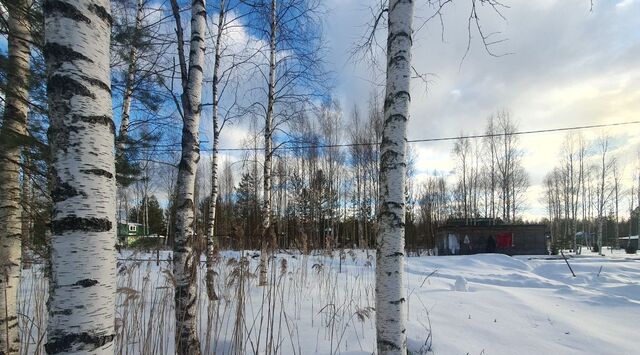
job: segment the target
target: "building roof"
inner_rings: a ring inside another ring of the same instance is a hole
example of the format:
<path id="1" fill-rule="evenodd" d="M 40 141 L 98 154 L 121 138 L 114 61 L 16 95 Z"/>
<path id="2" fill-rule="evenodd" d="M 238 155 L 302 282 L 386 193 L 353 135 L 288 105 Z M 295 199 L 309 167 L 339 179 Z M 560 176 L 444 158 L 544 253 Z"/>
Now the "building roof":
<path id="1" fill-rule="evenodd" d="M 620 237 L 617 239 L 622 240 L 638 240 L 639 238 L 639 237 L 637 234 L 636 236 L 632 236 Z"/>

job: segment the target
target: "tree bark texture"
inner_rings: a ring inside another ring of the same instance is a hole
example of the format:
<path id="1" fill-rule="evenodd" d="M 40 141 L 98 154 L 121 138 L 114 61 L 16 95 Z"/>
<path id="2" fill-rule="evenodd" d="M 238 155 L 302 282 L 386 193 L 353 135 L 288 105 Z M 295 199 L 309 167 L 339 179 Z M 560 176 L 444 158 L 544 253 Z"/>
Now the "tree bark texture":
<path id="1" fill-rule="evenodd" d="M 218 90 L 221 53 L 221 46 L 225 16 L 225 0 L 220 0 L 220 6 L 216 39 L 214 53 L 214 65 L 212 91 L 213 100 L 212 117 L 213 145 L 211 163 L 211 187 L 209 211 L 209 219 L 207 229 L 207 255 L 206 260 L 207 269 L 206 280 L 207 294 L 210 300 L 217 300 L 214 284 L 214 260 L 218 241 L 215 235 L 216 207 L 218 192 L 218 163 L 219 131 L 218 119 L 219 101 L 219 95 Z"/>
<path id="2" fill-rule="evenodd" d="M 191 31 L 189 57 L 189 66 L 187 71 L 183 50 L 179 48 L 183 89 L 181 97 L 183 113 L 182 150 L 179 166 L 177 185 L 176 232 L 173 252 L 174 261 L 176 329 L 175 340 L 177 354 L 197 355 L 201 353 L 196 326 L 196 314 L 197 310 L 196 295 L 196 273 L 199 261 L 199 256 L 195 255 L 192 247 L 195 236 L 194 225 L 194 193 L 197 165 L 200 158 L 199 128 L 201 112 L 201 90 L 203 78 L 204 54 L 205 50 L 204 44 L 206 13 L 204 0 L 193 0 L 191 5 Z M 178 35 L 178 40 L 182 41 L 182 33 L 176 1 L 172 0 Z"/>
<path id="3" fill-rule="evenodd" d="M 136 46 L 138 42 L 136 38 L 134 45 L 132 45 L 129 51 L 127 74 L 123 96 L 123 103 L 121 115 L 121 121 L 119 131 L 118 154 L 122 154 L 122 153 L 126 147 L 126 139 L 129 133 L 131 105 L 133 95 L 135 78 L 137 70 L 138 51 Z M 142 27 L 143 9 L 143 0 L 137 0 L 137 5 L 135 23 L 135 31 L 134 36 L 139 36 Z"/>
<path id="4" fill-rule="evenodd" d="M 116 289 L 116 260 L 114 247 L 116 243 L 114 141 L 115 128 L 112 119 L 109 54 L 111 29 L 110 0 L 49 0 L 44 3 L 45 25 L 45 46 L 50 124 L 48 135 L 51 148 L 52 170 L 52 196 L 53 205 L 49 287 L 47 341 L 45 348 L 48 354 L 73 353 L 112 354 L 114 350 L 115 325 L 114 321 Z"/>
<path id="5" fill-rule="evenodd" d="M 21 156 L 20 137 L 27 134 L 28 96 L 28 81 L 30 69 L 30 46 L 31 36 L 27 24 L 27 13 L 31 5 L 31 0 L 17 0 L 14 4 L 8 7 L 8 55 L 7 86 L 3 119 L 3 125 L 0 129 L 0 353 L 9 354 L 18 354 L 20 346 L 17 312 L 17 293 L 19 284 L 21 263 L 22 211 L 21 202 L 20 169 L 19 163 Z"/>
<path id="6" fill-rule="evenodd" d="M 277 22 L 276 13 L 276 0 L 271 0 L 271 9 L 270 50 L 268 85 L 267 110 L 265 118 L 264 141 L 265 139 L 264 155 L 263 178 L 264 182 L 263 187 L 263 218 L 262 229 L 263 233 L 262 240 L 262 249 L 259 266 L 259 285 L 263 286 L 267 284 L 267 245 L 272 242 L 271 218 L 272 212 L 271 204 L 272 156 L 272 130 L 275 101 L 276 41 Z"/>
<path id="7" fill-rule="evenodd" d="M 380 168 L 380 208 L 378 216 L 379 231 L 377 243 L 376 292 L 376 337 L 378 354 L 407 354 L 406 324 L 407 316 L 404 265 L 405 199 L 406 151 L 406 127 L 409 116 L 412 32 L 412 24 L 414 4 L 412 0 L 390 0 L 388 11 L 387 64 L 386 89 L 384 108 L 384 125 L 381 145 Z"/>

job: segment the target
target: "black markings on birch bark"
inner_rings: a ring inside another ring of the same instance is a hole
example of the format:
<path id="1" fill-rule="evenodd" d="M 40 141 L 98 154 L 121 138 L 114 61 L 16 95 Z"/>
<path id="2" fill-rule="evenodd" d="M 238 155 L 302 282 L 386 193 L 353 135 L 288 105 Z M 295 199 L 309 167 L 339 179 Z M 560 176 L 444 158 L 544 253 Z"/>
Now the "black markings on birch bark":
<path id="1" fill-rule="evenodd" d="M 88 8 L 101 19 L 106 22 L 109 26 L 111 26 L 113 21 L 112 17 L 108 11 L 102 6 L 94 4 L 91 4 Z"/>
<path id="2" fill-rule="evenodd" d="M 96 232 L 109 232 L 112 228 L 112 222 L 106 218 L 96 218 L 94 217 L 88 218 L 72 216 L 68 216 L 60 219 L 51 220 L 51 228 L 53 233 L 58 234 L 73 231 Z"/>
<path id="3" fill-rule="evenodd" d="M 99 283 L 97 282 L 99 281 L 92 279 L 82 279 L 73 284 L 73 286 L 80 286 L 84 288 L 93 286 Z"/>
<path id="4" fill-rule="evenodd" d="M 70 198 L 78 196 L 87 197 L 86 193 L 83 192 L 76 189 L 68 183 L 64 182 L 58 182 L 51 193 L 51 197 L 54 202 L 59 202 L 64 201 Z"/>
<path id="5" fill-rule="evenodd" d="M 59 95 L 67 100 L 76 95 L 89 97 L 95 100 L 96 96 L 89 87 L 79 80 L 67 75 L 53 75 L 48 78 L 47 91 L 48 95 Z M 111 94 L 111 91 L 109 85 L 103 81 L 85 76 L 76 75 L 79 79 L 83 79 L 88 84 L 99 88 Z M 59 105 L 63 103 L 55 103 Z"/>
<path id="6" fill-rule="evenodd" d="M 30 137 L 27 131 L 28 101 L 28 89 L 31 34 L 27 26 L 31 5 L 30 0 L 13 0 L 5 4 L 4 21 L 8 31 L 7 42 L 6 80 L 3 98 L 4 109 L 0 131 L 0 302 L 0 353 L 11 354 L 18 354 L 20 347 L 20 336 L 18 330 L 18 304 L 17 299 L 22 257 L 22 217 L 20 179 L 21 169 L 19 165 L 24 138 Z"/>
<path id="7" fill-rule="evenodd" d="M 83 173 L 95 175 L 105 177 L 109 179 L 111 179 L 113 178 L 113 174 L 110 172 L 103 169 L 85 169 L 79 171 Z"/>
<path id="8" fill-rule="evenodd" d="M 51 152 L 53 183 L 53 205 L 50 272 L 46 352 L 50 354 L 63 353 L 113 353 L 116 277 L 115 248 L 115 189 L 113 148 L 115 127 L 111 118 L 111 94 L 109 78 L 110 4 L 109 0 L 86 0 L 80 1 L 46 0 L 44 5 L 45 27 L 45 56 L 47 67 L 50 128 L 48 133 Z"/>
<path id="9" fill-rule="evenodd" d="M 171 0 L 171 6 L 175 22 L 178 41 L 178 53 L 183 93 L 181 99 L 183 118 L 182 140 L 181 144 L 182 150 L 176 186 L 177 192 L 176 231 L 174 249 L 175 307 L 175 341 L 177 354 L 199 355 L 201 352 L 195 323 L 196 301 L 196 287 L 195 272 L 197 265 L 192 246 L 194 236 L 193 223 L 194 218 L 193 201 L 195 174 L 200 156 L 198 131 L 200 119 L 201 103 L 202 67 L 204 63 L 204 50 L 200 44 L 202 41 L 201 34 L 205 32 L 205 8 L 204 1 L 196 0 L 192 2 L 191 15 L 191 35 L 188 68 L 186 62 L 183 43 L 184 41 L 179 8 L 177 0 Z"/>
<path id="10" fill-rule="evenodd" d="M 56 43 L 47 43 L 44 47 L 45 60 L 59 63 L 78 60 L 83 60 L 92 63 L 94 62 L 91 59 L 76 51 L 69 47 Z"/>
<path id="11" fill-rule="evenodd" d="M 45 343 L 45 349 L 48 354 L 53 354 L 71 352 L 76 352 L 84 350 L 88 351 L 99 348 L 113 341 L 115 336 L 114 334 L 104 335 L 87 332 L 80 332 L 82 333 L 77 333 L 55 334 L 55 341 Z"/>
<path id="12" fill-rule="evenodd" d="M 411 69 L 411 43 L 413 4 L 412 0 L 390 0 L 388 16 L 387 57 L 387 78 L 384 111 L 385 116 L 380 158 L 380 210 L 378 216 L 379 230 L 377 247 L 376 290 L 376 337 L 378 354 L 383 355 L 397 354 L 403 355 L 407 354 L 406 325 L 406 308 L 403 266 L 404 262 L 405 184 L 406 165 L 405 160 L 406 124 L 408 119 L 410 99 L 409 89 Z"/>
<path id="13" fill-rule="evenodd" d="M 80 115 L 73 115 L 72 121 L 81 121 L 87 123 L 104 125 L 108 126 L 109 130 L 111 134 L 115 134 L 115 126 L 112 119 L 109 116 L 103 115 L 84 116 Z"/>
<path id="14" fill-rule="evenodd" d="M 185 199 L 179 206 L 179 208 L 184 209 L 193 209 L 194 207 L 194 203 L 192 199 Z"/>
<path id="15" fill-rule="evenodd" d="M 82 83 L 68 76 L 58 75 L 53 75 L 49 77 L 47 87 L 47 92 L 49 96 L 58 96 L 69 101 L 73 96 L 77 95 L 89 97 L 95 99 L 95 95 Z"/>
<path id="16" fill-rule="evenodd" d="M 68 3 L 63 1 L 51 0 L 46 0 L 43 8 L 45 13 L 56 13 L 61 16 L 71 19 L 75 21 L 84 22 L 89 25 L 91 24 L 91 20 L 86 16 L 76 7 Z"/>
<path id="17" fill-rule="evenodd" d="M 383 340 L 379 340 L 377 343 L 379 352 L 380 351 L 397 351 L 401 349 L 398 345 L 389 341 Z"/>

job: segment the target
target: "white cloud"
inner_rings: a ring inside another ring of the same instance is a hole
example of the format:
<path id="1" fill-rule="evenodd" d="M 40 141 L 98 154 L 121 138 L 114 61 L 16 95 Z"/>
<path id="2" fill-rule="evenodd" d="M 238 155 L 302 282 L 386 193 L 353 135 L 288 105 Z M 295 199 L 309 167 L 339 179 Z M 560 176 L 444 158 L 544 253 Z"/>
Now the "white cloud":
<path id="1" fill-rule="evenodd" d="M 501 31 L 501 37 L 509 40 L 495 48 L 495 52 L 512 54 L 496 58 L 488 55 L 479 43 L 478 34 L 474 32 L 470 51 L 461 67 L 460 62 L 466 48 L 468 7 L 466 2 L 459 2 L 445 10 L 445 42 L 441 41 L 440 23 L 436 21 L 424 28 L 414 36 L 413 63 L 419 72 L 435 74 L 426 95 L 421 82 L 415 81 L 412 90 L 411 119 L 408 132 L 409 139 L 455 136 L 463 132 L 469 134 L 482 133 L 487 116 L 501 109 L 508 109 L 522 130 L 530 130 L 637 120 L 640 109 L 640 72 L 636 63 L 640 53 L 640 17 L 632 11 L 622 11 L 638 6 L 638 2 L 625 0 L 617 3 L 596 2 L 593 13 L 589 11 L 590 2 L 582 0 L 543 0 L 545 1 L 508 2 L 509 8 L 503 10 L 506 22 L 484 9 L 481 18 L 486 32 Z M 556 165 L 565 133 L 522 136 L 521 142 L 526 154 L 522 161 L 530 175 L 529 206 L 526 217 L 542 217 L 546 214 L 540 200 L 542 177 Z M 346 49 L 364 33 L 363 25 L 370 17 L 369 6 L 376 8 L 377 1 L 371 0 L 368 4 L 334 1 L 329 4 L 334 7 L 327 28 L 327 35 L 332 41 L 333 62 L 346 61 Z M 448 143 L 423 143 L 417 149 L 419 159 L 416 166 L 420 176 L 436 170 L 448 171 L 453 168 L 450 153 L 452 145 Z M 365 103 L 370 89 L 361 89 L 361 81 L 355 78 L 370 77 L 370 67 L 361 65 L 352 72 L 342 75 L 338 95 L 348 102 Z M 610 134 L 624 143 L 614 153 L 623 161 L 630 161 L 638 146 L 638 135 L 628 133 L 640 131 L 637 125 L 608 129 Z M 433 9 L 418 3 L 416 7 L 416 22 L 428 16 Z M 587 130 L 583 133 L 588 140 L 597 137 L 602 130 Z"/>
<path id="2" fill-rule="evenodd" d="M 629 7 L 635 3 L 637 1 L 633 0 L 623 0 L 616 4 L 616 8 L 621 9 L 625 9 Z"/>

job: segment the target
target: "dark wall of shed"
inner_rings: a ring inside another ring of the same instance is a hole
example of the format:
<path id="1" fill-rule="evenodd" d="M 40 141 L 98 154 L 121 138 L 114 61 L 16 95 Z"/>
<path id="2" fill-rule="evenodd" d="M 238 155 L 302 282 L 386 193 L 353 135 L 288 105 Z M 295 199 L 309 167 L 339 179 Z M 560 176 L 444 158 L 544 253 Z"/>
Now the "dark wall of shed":
<path id="1" fill-rule="evenodd" d="M 447 236 L 454 233 L 458 238 L 459 242 L 462 247 L 465 236 L 468 236 L 470 241 L 470 249 L 469 254 L 483 253 L 487 252 L 487 239 L 490 237 L 496 238 L 496 236 L 502 233 L 513 233 L 513 242 L 511 247 L 503 248 L 496 248 L 494 252 L 512 255 L 544 255 L 548 254 L 547 246 L 546 227 L 542 225 L 518 225 L 514 226 L 493 226 L 489 227 L 467 226 L 443 227 L 438 234 L 437 244 L 440 255 L 449 255 L 450 253 L 447 244 Z"/>

